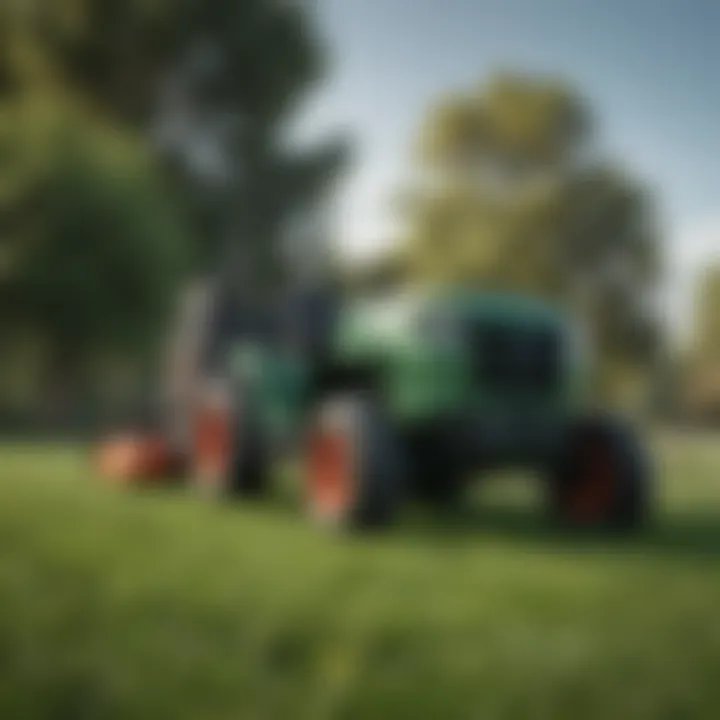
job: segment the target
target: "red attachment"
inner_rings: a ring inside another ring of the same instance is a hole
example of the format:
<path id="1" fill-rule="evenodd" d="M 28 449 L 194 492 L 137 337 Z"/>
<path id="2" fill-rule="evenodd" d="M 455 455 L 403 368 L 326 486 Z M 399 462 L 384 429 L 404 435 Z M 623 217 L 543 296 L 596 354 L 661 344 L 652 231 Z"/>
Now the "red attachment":
<path id="1" fill-rule="evenodd" d="M 312 507 L 320 517 L 329 520 L 338 520 L 345 516 L 352 505 L 356 491 L 353 451 L 351 443 L 348 438 L 339 432 L 324 431 L 316 434 L 311 440 L 309 450 L 309 464 L 308 471 L 309 477 L 308 490 Z"/>
<path id="2" fill-rule="evenodd" d="M 233 424 L 229 409 L 220 405 L 207 403 L 202 405 L 197 412 L 194 431 L 194 443 L 195 471 L 200 481 L 205 483 L 216 484 L 220 483 L 226 478 L 230 468 L 232 449 Z"/>
<path id="3" fill-rule="evenodd" d="M 100 474 L 121 484 L 155 483 L 176 476 L 181 470 L 184 464 L 178 452 L 174 451 L 162 436 L 144 436 L 130 433 L 111 438 L 101 444 L 96 456 L 96 467 Z"/>

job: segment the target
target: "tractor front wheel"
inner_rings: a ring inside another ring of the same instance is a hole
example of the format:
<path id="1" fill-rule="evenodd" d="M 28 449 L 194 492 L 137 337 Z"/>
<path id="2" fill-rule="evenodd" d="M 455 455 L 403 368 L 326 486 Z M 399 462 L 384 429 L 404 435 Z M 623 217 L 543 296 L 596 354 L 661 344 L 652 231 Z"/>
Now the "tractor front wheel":
<path id="1" fill-rule="evenodd" d="M 324 525 L 355 529 L 375 528 L 391 524 L 398 515 L 404 495 L 404 475 L 400 444 L 385 412 L 370 399 L 353 394 L 328 398 L 320 403 L 306 442 L 305 457 L 307 507 L 312 518 Z"/>
<path id="2" fill-rule="evenodd" d="M 617 421 L 608 419 L 600 419 L 580 422 L 570 430 L 565 447 L 557 464 L 552 470 L 550 486 L 552 510 L 557 521 L 564 526 L 575 528 L 632 530 L 640 526 L 648 517 L 650 475 L 644 450 L 634 433 Z"/>

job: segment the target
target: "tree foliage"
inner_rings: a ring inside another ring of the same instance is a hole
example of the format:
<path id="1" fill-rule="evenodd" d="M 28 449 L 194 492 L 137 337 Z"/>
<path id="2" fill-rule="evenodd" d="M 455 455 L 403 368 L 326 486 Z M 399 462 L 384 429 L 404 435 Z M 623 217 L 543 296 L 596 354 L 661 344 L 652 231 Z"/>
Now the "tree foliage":
<path id="1" fill-rule="evenodd" d="M 194 228 L 197 269 L 216 269 L 231 262 L 259 265 L 245 277 L 260 276 L 269 264 L 282 262 L 277 247 L 283 224 L 291 220 L 299 205 L 312 206 L 343 159 L 344 147 L 338 142 L 302 154 L 288 151 L 282 138 L 289 112 L 324 71 L 323 48 L 310 23 L 313 3 L 258 0 L 51 0 L 43 3 L 10 3 L 0 15 L 0 32 L 5 40 L 0 49 L 0 95 L 9 98 L 33 85 L 46 96 L 56 91 L 72 94 L 89 112 L 141 136 L 155 149 L 175 183 L 179 200 Z M 275 268 L 275 274 L 287 273 L 288 267 Z"/>
<path id="2" fill-rule="evenodd" d="M 85 364 L 110 353 L 126 357 L 141 348 L 152 346 L 187 264 L 188 242 L 156 171 L 142 147 L 112 129 L 85 122 L 75 114 L 63 121 L 57 114 L 54 125 L 45 121 L 38 127 L 13 121 L 0 136 L 0 148 L 5 157 L 2 176 L 4 193 L 1 209 L 0 332 L 16 341 L 15 350 L 22 351 L 20 340 L 41 344 L 46 371 L 52 376 L 80 372 Z"/>
<path id="3" fill-rule="evenodd" d="M 204 88 L 206 106 L 213 103 L 241 111 L 249 121 L 265 127 L 279 119 L 295 98 L 294 93 L 321 72 L 321 56 L 315 39 L 308 31 L 304 3 L 280 3 L 267 0 L 50 0 L 38 4 L 20 1 L 5 4 L 2 11 L 4 74 L 22 84 L 33 70 L 68 85 L 108 117 L 118 118 L 129 124 L 147 125 L 156 109 L 160 86 L 182 64 L 197 55 L 201 65 L 214 65 L 221 55 L 223 61 L 211 85 Z"/>
<path id="4" fill-rule="evenodd" d="M 720 265 L 715 265 L 706 269 L 698 285 L 696 302 L 694 336 L 693 341 L 693 354 L 702 360 L 720 365 Z"/>
<path id="5" fill-rule="evenodd" d="M 720 265 L 714 264 L 706 268 L 697 282 L 692 329 L 688 344 L 682 356 L 678 360 L 678 375 L 675 385 L 675 405 L 688 421 L 710 422 L 716 426 L 720 420 Z"/>

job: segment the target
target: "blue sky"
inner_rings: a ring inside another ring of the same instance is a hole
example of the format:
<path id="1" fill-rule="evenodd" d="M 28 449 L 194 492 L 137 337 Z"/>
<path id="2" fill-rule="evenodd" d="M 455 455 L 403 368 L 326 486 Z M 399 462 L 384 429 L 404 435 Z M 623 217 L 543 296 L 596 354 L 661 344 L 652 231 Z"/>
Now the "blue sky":
<path id="1" fill-rule="evenodd" d="M 330 129 L 348 129 L 355 141 L 355 160 L 340 195 L 338 212 L 342 245 L 353 254 L 362 255 L 378 249 L 393 230 L 387 199 L 408 171 L 408 148 L 424 111 L 442 93 L 473 87 L 499 67 L 564 76 L 584 92 L 597 112 L 599 140 L 609 153 L 621 159 L 634 173 L 657 189 L 673 268 L 669 289 L 675 313 L 690 273 L 720 248 L 720 0 L 320 0 L 320 22 L 333 56 L 333 74 L 306 108 L 301 122 L 310 135 Z"/>

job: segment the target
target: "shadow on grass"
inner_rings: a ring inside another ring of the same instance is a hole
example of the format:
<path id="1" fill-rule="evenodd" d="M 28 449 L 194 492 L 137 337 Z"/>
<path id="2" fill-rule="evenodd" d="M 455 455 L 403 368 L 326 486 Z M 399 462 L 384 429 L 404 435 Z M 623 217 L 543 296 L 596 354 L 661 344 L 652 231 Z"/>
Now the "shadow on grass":
<path id="1" fill-rule="evenodd" d="M 414 507 L 404 521 L 388 533 L 386 539 L 434 544 L 474 545 L 496 542 L 512 545 L 522 545 L 536 550 L 574 553 L 622 554 L 643 555 L 661 558 L 707 561 L 720 563 L 720 512 L 702 509 L 661 511 L 646 528 L 633 532 L 596 532 L 559 529 L 540 508 L 531 504 L 503 505 L 472 502 L 443 513 Z M 285 523 L 291 518 L 300 525 L 310 520 L 303 517 L 302 502 L 296 495 L 279 492 L 264 500 L 220 503 L 230 513 L 241 507 Z M 156 495 L 158 499 L 167 498 L 167 487 L 144 495 Z"/>
<path id="2" fill-rule="evenodd" d="M 644 528 L 633 532 L 608 532 L 567 530 L 557 527 L 540 508 L 533 506 L 504 506 L 473 503 L 442 513 L 416 507 L 411 509 L 401 524 L 388 531 L 386 539 L 403 543 L 407 541 L 437 545 L 476 545 L 497 542 L 551 552 L 643 555 L 661 558 L 715 562 L 720 563 L 720 513 L 700 510 L 675 510 L 661 513 Z M 265 513 L 278 518 L 293 516 L 301 525 L 304 521 L 298 501 L 275 497 L 270 503 L 261 503 Z"/>
<path id="3" fill-rule="evenodd" d="M 542 512 L 534 508 L 469 506 L 444 514 L 421 513 L 413 516 L 402 526 L 401 535 L 426 542 L 467 544 L 485 540 L 514 544 L 532 545 L 537 549 L 573 553 L 582 552 L 613 553 L 720 562 L 720 514 L 696 512 L 676 512 L 658 517 L 645 528 L 634 532 L 598 532 L 566 530 L 554 526 Z"/>

